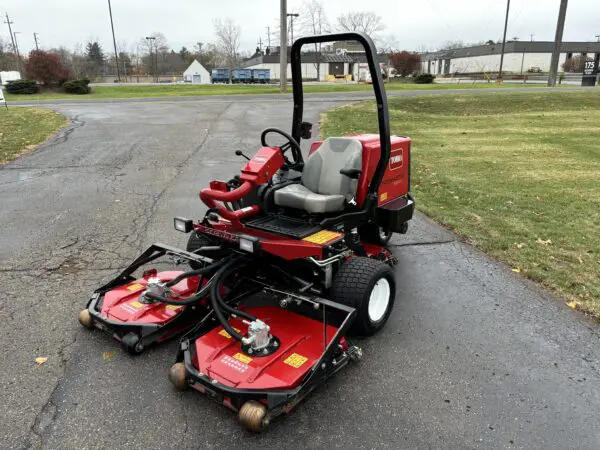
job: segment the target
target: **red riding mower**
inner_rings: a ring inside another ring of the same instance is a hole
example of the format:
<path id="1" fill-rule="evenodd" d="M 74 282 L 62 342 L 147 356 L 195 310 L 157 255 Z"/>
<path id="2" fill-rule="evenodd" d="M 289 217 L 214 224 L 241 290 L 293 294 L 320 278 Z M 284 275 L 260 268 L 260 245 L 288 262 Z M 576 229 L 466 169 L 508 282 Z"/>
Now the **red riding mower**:
<path id="1" fill-rule="evenodd" d="M 405 233 L 415 207 L 410 193 L 410 138 L 390 135 L 387 101 L 374 45 L 369 37 L 357 32 L 299 38 L 291 48 L 294 109 L 291 134 L 269 127 L 261 135 L 262 146 L 233 180 L 210 182 L 210 188 L 200 190 L 200 199 L 209 207 L 202 221 L 174 218 L 175 229 L 190 234 L 186 252 L 161 245 L 153 246 L 117 278 L 94 293 L 79 321 L 109 331 L 133 353 L 153 342 L 184 332 L 177 360 L 168 374 L 177 389 L 194 388 L 237 412 L 240 420 L 249 430 L 262 431 L 272 419 L 291 410 L 305 396 L 348 363 L 361 357 L 361 350 L 346 339 L 351 334 L 369 336 L 381 329 L 390 315 L 395 297 L 394 258 L 385 247 L 393 232 Z M 311 138 L 311 124 L 303 121 L 301 53 L 302 45 L 345 40 L 358 41 L 364 46 L 377 102 L 379 134 L 347 135 L 313 143 L 305 162 L 299 141 Z M 140 267 L 165 254 L 190 263 L 191 272 L 147 270 L 137 279 L 131 275 Z M 269 146 L 267 135 L 278 134 L 288 141 L 282 146 Z"/>

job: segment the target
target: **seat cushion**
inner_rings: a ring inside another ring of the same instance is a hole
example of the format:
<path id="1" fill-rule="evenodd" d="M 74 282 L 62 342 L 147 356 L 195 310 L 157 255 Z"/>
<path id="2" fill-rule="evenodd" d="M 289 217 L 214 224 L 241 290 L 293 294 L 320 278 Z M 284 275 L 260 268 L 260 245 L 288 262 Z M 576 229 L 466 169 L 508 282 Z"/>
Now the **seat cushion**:
<path id="1" fill-rule="evenodd" d="M 314 193 L 301 184 L 292 184 L 276 191 L 274 198 L 276 204 L 280 206 L 285 206 L 304 210 L 310 213 L 322 213 L 342 211 L 344 208 L 344 201 L 345 199 L 343 195 L 327 195 Z"/>

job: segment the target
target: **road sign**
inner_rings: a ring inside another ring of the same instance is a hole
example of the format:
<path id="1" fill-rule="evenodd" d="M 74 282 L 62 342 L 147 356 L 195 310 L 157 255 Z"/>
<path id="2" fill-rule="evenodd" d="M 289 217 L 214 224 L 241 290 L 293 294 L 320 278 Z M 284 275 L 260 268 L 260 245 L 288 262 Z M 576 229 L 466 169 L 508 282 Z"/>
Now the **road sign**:
<path id="1" fill-rule="evenodd" d="M 598 59 L 585 61 L 584 69 L 582 79 L 582 86 L 595 86 L 598 72 L 598 60 Z"/>
<path id="2" fill-rule="evenodd" d="M 5 99 L 3 90 L 0 86 L 0 105 L 1 107 L 3 103 L 5 107 L 8 108 L 7 103 Z"/>

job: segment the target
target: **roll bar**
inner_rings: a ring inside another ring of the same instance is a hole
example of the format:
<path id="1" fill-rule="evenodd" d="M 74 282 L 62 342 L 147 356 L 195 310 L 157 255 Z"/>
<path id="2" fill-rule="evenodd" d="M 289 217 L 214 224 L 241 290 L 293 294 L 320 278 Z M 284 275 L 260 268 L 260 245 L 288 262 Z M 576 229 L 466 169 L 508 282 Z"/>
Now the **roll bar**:
<path id="1" fill-rule="evenodd" d="M 294 107 L 292 129 L 292 135 L 296 141 L 300 142 L 302 132 L 303 110 L 303 89 L 301 67 L 301 49 L 304 45 L 338 41 L 359 41 L 364 47 L 370 72 L 377 105 L 381 152 L 379 161 L 369 187 L 368 193 L 376 196 L 378 191 L 391 154 L 391 148 L 388 106 L 381 73 L 378 62 L 376 60 L 377 52 L 372 40 L 367 34 L 356 32 L 343 32 L 330 34 L 302 37 L 298 39 L 293 43 L 291 51 L 291 61 Z"/>

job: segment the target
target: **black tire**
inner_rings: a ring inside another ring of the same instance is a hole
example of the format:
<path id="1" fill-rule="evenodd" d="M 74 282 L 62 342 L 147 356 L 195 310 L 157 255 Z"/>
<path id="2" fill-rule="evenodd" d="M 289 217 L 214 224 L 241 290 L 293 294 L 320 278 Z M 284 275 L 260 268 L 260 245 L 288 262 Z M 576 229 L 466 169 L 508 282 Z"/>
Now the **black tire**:
<path id="1" fill-rule="evenodd" d="M 226 256 L 226 251 L 221 250 L 208 252 L 198 252 L 196 251 L 202 247 L 220 245 L 217 241 L 206 235 L 200 233 L 196 230 L 191 232 L 186 248 L 187 252 L 195 253 L 214 259 L 218 260 Z M 204 266 L 200 263 L 193 261 L 189 261 L 189 265 L 192 270 L 199 269 Z"/>
<path id="2" fill-rule="evenodd" d="M 363 336 L 371 336 L 384 326 L 393 308 L 395 297 L 395 279 L 393 271 L 390 266 L 381 261 L 365 257 L 354 257 L 345 262 L 334 277 L 333 283 L 330 293 L 331 300 L 357 309 L 357 316 L 350 329 L 351 334 Z M 378 283 L 378 291 L 383 293 L 381 298 L 385 298 L 385 282 L 379 283 L 380 279 L 386 281 L 389 295 L 385 307 L 376 308 L 375 304 L 371 305 L 372 309 L 370 314 L 370 301 L 378 301 L 371 294 Z"/>
<path id="3" fill-rule="evenodd" d="M 382 229 L 384 228 L 373 222 L 371 222 L 366 224 L 359 227 L 359 233 L 362 241 L 366 243 L 382 246 L 386 246 L 390 240 L 393 234 L 393 231 Z"/>

